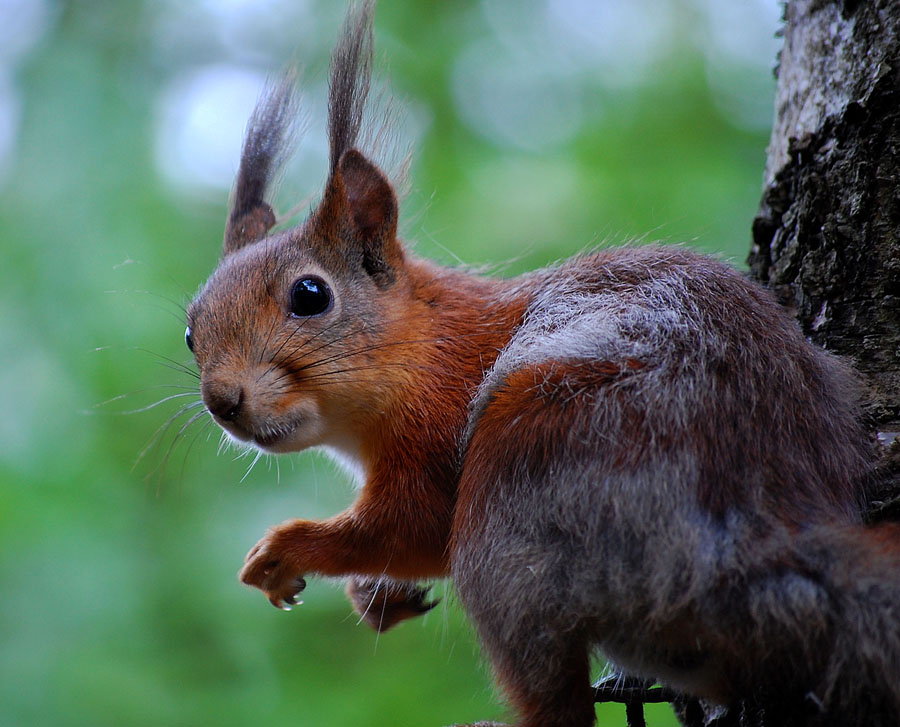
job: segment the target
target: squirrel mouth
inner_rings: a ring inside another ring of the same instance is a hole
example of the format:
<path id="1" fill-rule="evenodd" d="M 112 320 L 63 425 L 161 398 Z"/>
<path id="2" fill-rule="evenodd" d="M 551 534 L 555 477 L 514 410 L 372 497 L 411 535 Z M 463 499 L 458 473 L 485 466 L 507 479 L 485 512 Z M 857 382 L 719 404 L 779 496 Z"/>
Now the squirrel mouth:
<path id="1" fill-rule="evenodd" d="M 269 449 L 291 435 L 296 429 L 299 424 L 299 421 L 282 424 L 276 427 L 269 428 L 267 427 L 265 431 L 253 434 L 252 438 L 255 444 L 263 449 Z"/>

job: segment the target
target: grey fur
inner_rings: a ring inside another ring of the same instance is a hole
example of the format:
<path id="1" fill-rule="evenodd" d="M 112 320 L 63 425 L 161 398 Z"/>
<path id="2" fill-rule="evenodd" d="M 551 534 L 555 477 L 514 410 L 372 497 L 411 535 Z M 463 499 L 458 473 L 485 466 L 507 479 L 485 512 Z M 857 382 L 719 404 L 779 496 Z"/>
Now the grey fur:
<path id="1" fill-rule="evenodd" d="M 859 425 L 854 376 L 838 360 L 806 344 L 794 322 L 763 292 L 723 265 L 677 249 L 635 248 L 606 252 L 543 274 L 523 323 L 486 376 L 473 401 L 464 450 L 460 490 L 480 488 L 485 507 L 455 514 L 464 536 L 456 539 L 452 568 L 458 591 L 509 691 L 537 700 L 559 688 L 573 655 L 597 646 L 630 673 L 657 678 L 695 695 L 725 682 L 728 698 L 764 695 L 805 708 L 806 691 L 827 707 L 818 724 L 838 724 L 847 717 L 890 725 L 900 706 L 899 586 L 868 572 L 866 548 L 853 544 L 860 517 L 850 493 L 869 468 L 870 448 Z M 646 364 L 591 389 L 537 379 L 531 392 L 536 403 L 565 410 L 565 430 L 545 428 L 523 411 L 479 442 L 478 428 L 506 393 L 511 374 L 557 362 L 563 368 L 630 361 Z M 578 717 L 564 714 L 545 725 L 590 724 Z M 897 574 L 898 556 L 881 555 L 883 570 Z"/>

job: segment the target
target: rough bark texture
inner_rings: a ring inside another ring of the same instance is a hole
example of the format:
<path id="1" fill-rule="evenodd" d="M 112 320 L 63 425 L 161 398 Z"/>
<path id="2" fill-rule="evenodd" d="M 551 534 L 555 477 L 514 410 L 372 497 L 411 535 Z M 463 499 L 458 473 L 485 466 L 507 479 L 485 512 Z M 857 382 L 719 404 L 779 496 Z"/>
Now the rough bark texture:
<path id="1" fill-rule="evenodd" d="M 851 360 L 862 376 L 868 392 L 868 413 L 871 425 L 885 445 L 893 442 L 900 427 L 900 4 L 893 0 L 792 0 L 785 7 L 784 46 L 780 56 L 775 118 L 769 151 L 761 209 L 753 225 L 753 245 L 749 259 L 752 275 L 775 291 L 784 303 L 795 311 L 801 326 L 813 341 Z M 873 518 L 896 517 L 900 510 L 900 442 L 885 448 L 883 465 L 871 488 Z"/>
<path id="2" fill-rule="evenodd" d="M 785 8 L 784 47 L 780 57 L 776 111 L 761 209 L 753 225 L 752 275 L 775 290 L 785 303 L 795 309 L 802 327 L 813 341 L 852 360 L 865 379 L 871 391 L 870 413 L 879 432 L 900 430 L 900 4 L 893 0 L 792 0 Z"/>

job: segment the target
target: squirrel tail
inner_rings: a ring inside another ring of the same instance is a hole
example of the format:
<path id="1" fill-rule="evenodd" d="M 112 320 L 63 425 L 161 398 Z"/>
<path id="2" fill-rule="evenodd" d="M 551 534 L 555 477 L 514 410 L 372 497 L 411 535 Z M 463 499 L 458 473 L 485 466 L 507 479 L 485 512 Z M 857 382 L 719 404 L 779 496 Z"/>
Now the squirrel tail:
<path id="1" fill-rule="evenodd" d="M 733 583 L 733 590 L 709 599 L 708 622 L 717 624 L 715 631 L 735 637 L 725 651 L 731 651 L 729 673 L 737 694 L 755 694 L 760 704 L 780 704 L 784 713 L 796 709 L 798 723 L 828 727 L 852 724 L 895 726 L 900 712 L 900 524 L 886 523 L 871 526 L 826 524 L 771 546 L 766 561 L 742 570 Z M 798 685 L 807 685 L 802 694 L 797 692 Z"/>
<path id="2" fill-rule="evenodd" d="M 847 526 L 810 533 L 801 543 L 803 554 L 821 574 L 831 604 L 835 622 L 830 630 L 830 656 L 823 677 L 821 693 L 815 694 L 827 704 L 835 705 L 833 712 L 846 713 L 848 719 L 866 719 L 870 725 L 895 725 L 900 714 L 900 524 L 883 523 L 870 526 Z"/>

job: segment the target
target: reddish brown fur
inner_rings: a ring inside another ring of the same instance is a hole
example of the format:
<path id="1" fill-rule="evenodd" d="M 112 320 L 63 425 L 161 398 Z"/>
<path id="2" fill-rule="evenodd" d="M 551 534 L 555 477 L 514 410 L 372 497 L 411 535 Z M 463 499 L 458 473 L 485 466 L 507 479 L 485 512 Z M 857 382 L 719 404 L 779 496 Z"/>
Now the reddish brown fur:
<path id="1" fill-rule="evenodd" d="M 644 366 L 633 358 L 620 363 L 605 361 L 570 363 L 551 361 L 513 373 L 493 395 L 490 405 L 481 419 L 468 446 L 468 454 L 458 490 L 453 541 L 465 541 L 480 521 L 471 514 L 486 511 L 485 499 L 495 494 L 483 481 L 479 474 L 496 468 L 498 462 L 506 462 L 510 468 L 521 462 L 545 463 L 552 461 L 564 452 L 575 459 L 595 457 L 597 452 L 578 448 L 578 440 L 568 441 L 565 435 L 576 417 L 583 411 L 585 400 L 594 397 L 597 391 L 623 379 Z M 629 421 L 634 425 L 618 444 L 612 443 L 606 455 L 619 464 L 632 463 L 641 456 L 641 443 L 645 438 L 641 428 L 641 412 L 632 412 Z M 502 452 L 496 452 L 495 444 L 498 438 L 508 443 Z M 560 436 L 547 439 L 544 432 L 559 432 Z"/>
<path id="2" fill-rule="evenodd" d="M 466 421 L 468 401 L 525 308 L 524 296 L 510 296 L 502 307 L 493 300 L 507 285 L 500 282 L 486 288 L 467 276 L 437 268 L 426 262 L 411 260 L 380 302 L 387 322 L 382 338 L 392 344 L 378 350 L 378 368 L 361 373 L 361 380 L 352 387 L 362 396 L 374 389 L 387 394 L 358 410 L 348 423 L 360 444 L 360 455 L 368 477 L 358 499 L 349 510 L 323 522 L 292 521 L 273 528 L 250 554 L 240 579 L 261 587 L 272 600 L 290 594 L 296 573 L 388 575 L 405 581 L 448 575 L 448 546 L 458 472 L 456 443 Z M 460 310 L 456 304 L 460 296 L 469 301 L 483 300 L 484 304 Z M 451 369 L 429 364 L 450 358 L 458 363 Z M 451 315 L 435 315 L 435 308 Z M 277 559 L 279 567 L 269 565 Z"/>

